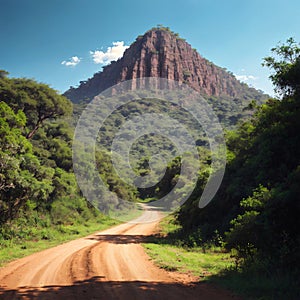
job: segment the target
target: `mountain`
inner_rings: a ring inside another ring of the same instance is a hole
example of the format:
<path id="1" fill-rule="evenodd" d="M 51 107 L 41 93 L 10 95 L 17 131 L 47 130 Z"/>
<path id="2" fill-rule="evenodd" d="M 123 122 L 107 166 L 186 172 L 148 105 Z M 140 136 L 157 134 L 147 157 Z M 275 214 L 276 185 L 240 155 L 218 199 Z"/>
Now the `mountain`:
<path id="1" fill-rule="evenodd" d="M 63 94 L 74 103 L 87 103 L 104 90 L 122 81 L 143 77 L 161 77 L 186 83 L 200 93 L 211 102 L 217 111 L 221 121 L 231 124 L 235 123 L 242 115 L 248 114 L 243 112 L 253 99 L 260 103 L 269 96 L 237 80 L 233 74 L 205 59 L 183 39 L 166 27 L 156 27 L 148 31 L 143 35 L 139 36 L 124 53 L 122 58 L 104 67 L 103 70 L 97 73 L 91 78 L 85 81 L 81 81 L 77 88 L 72 87 Z"/>

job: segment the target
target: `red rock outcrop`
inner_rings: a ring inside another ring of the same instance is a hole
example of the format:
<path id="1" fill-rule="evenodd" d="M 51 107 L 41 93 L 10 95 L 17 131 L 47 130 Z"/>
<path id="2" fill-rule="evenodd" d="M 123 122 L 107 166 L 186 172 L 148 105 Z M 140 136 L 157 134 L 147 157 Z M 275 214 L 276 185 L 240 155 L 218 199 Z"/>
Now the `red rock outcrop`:
<path id="1" fill-rule="evenodd" d="M 187 83 L 190 86 L 204 95 L 217 97 L 222 96 L 230 98 L 242 98 L 246 91 L 249 87 L 239 82 L 232 74 L 208 61 L 204 58 L 183 39 L 176 34 L 165 28 L 153 28 L 143 35 L 138 37 L 134 43 L 125 51 L 123 57 L 117 61 L 105 66 L 101 72 L 95 74 L 92 78 L 82 82 L 78 88 L 71 88 L 64 94 L 75 103 L 90 100 L 104 90 L 122 81 L 143 77 L 160 77 Z M 263 95 L 252 88 L 252 95 L 254 90 L 257 94 Z"/>

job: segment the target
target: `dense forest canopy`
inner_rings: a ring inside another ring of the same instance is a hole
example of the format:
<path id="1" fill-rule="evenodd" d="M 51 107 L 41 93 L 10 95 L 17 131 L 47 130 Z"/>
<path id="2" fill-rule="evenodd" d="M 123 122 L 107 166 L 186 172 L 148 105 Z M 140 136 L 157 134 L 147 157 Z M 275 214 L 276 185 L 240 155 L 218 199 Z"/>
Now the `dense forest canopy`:
<path id="1" fill-rule="evenodd" d="M 182 207 L 177 216 L 185 231 L 198 233 L 200 243 L 220 237 L 227 249 L 237 249 L 239 257 L 247 261 L 255 259 L 260 261 L 264 261 L 269 270 L 285 269 L 297 271 L 300 249 L 299 223 L 300 205 L 299 201 L 300 185 L 300 69 L 300 49 L 293 39 L 289 39 L 286 44 L 280 45 L 272 49 L 274 55 L 264 59 L 264 64 L 275 72 L 270 77 L 281 96 L 280 100 L 271 99 L 265 104 L 256 108 L 256 112 L 252 119 L 242 124 L 236 130 L 227 132 L 228 162 L 227 170 L 221 187 L 217 195 L 209 206 L 201 210 L 197 208 L 197 200 L 199 196 L 197 193 Z"/>
<path id="2" fill-rule="evenodd" d="M 62 116 L 70 115 L 72 111 L 72 105 L 66 98 L 62 96 L 45 84 L 38 83 L 29 79 L 11 78 L 13 79 L 6 78 L 5 73 L 2 72 L 0 94 L 0 99 L 10 105 L 15 111 L 22 110 L 27 117 L 26 128 L 26 138 L 32 138 L 35 133 L 45 120 L 52 119 Z"/>
<path id="3" fill-rule="evenodd" d="M 72 152 L 72 145 L 74 130 L 74 122 L 72 118 L 72 103 L 47 85 L 32 80 L 20 78 L 8 78 L 8 72 L 1 70 L 0 83 L 0 217 L 1 235 L 0 242 L 14 237 L 19 238 L 31 232 L 36 232 L 36 228 L 62 224 L 69 225 L 76 223 L 85 222 L 96 217 L 101 218 L 98 211 L 82 196 L 77 184 L 73 171 Z M 107 166 L 109 160 L 107 156 L 99 154 L 97 158 L 99 162 L 99 172 L 110 180 L 111 189 L 117 190 L 124 197 L 131 193 L 117 177 Z"/>

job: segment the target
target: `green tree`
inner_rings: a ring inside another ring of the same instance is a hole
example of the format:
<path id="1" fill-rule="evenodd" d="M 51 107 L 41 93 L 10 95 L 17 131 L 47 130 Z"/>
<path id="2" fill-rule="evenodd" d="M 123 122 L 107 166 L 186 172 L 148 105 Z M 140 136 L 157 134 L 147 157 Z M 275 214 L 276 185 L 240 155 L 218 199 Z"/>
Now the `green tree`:
<path id="1" fill-rule="evenodd" d="M 40 128 L 44 121 L 50 119 L 71 114 L 72 110 L 72 103 L 64 97 L 60 95 L 54 90 L 47 85 L 42 83 L 38 83 L 33 80 L 21 78 L 12 78 L 0 77 L 0 100 L 5 102 L 16 112 L 21 109 L 25 114 L 27 118 L 26 128 L 27 126 L 26 136 L 28 139 L 32 138 L 36 131 Z"/>
<path id="2" fill-rule="evenodd" d="M 178 215 L 178 219 L 186 230 L 200 230 L 202 234 L 202 239 L 207 241 L 212 239 L 216 230 L 224 236 L 228 249 L 235 248 L 243 258 L 254 257 L 258 258 L 274 268 L 288 268 L 289 271 L 294 270 L 296 264 L 299 259 L 300 247 L 300 239 L 298 229 L 300 225 L 299 182 L 300 148 L 300 96 L 299 92 L 300 78 L 299 58 L 300 54 L 299 48 L 293 40 L 289 39 L 287 45 L 281 45 L 273 49 L 277 56 L 266 59 L 267 65 L 272 68 L 275 72 L 271 77 L 275 86 L 283 95 L 281 100 L 270 99 L 267 103 L 257 108 L 255 113 L 251 120 L 242 124 L 234 131 L 227 133 L 227 143 L 229 159 L 225 176 L 222 185 L 213 201 L 206 207 L 200 211 L 193 201 L 182 207 Z"/>
<path id="3" fill-rule="evenodd" d="M 32 154 L 32 145 L 22 134 L 22 129 L 26 122 L 26 118 L 23 112 L 19 111 L 15 114 L 11 108 L 4 102 L 0 102 L 0 217 L 0 222 L 2 223 L 16 216 L 20 208 L 32 197 L 37 198 L 41 200 L 45 200 L 53 190 L 51 183 L 53 173 L 50 169 L 41 166 L 39 160 Z"/>
<path id="4" fill-rule="evenodd" d="M 275 86 L 275 90 L 284 96 L 292 95 L 300 90 L 300 44 L 296 43 L 293 38 L 288 38 L 285 44 L 281 44 L 271 49 L 273 56 L 271 56 L 264 58 L 263 66 L 266 66 L 273 69 L 274 73 L 270 77 L 270 78 Z"/>
<path id="5" fill-rule="evenodd" d="M 265 244 L 269 240 L 269 236 L 271 232 L 266 233 L 264 226 L 266 225 L 264 218 L 263 212 L 267 203 L 271 198 L 271 194 L 268 189 L 260 185 L 257 189 L 254 190 L 252 195 L 247 198 L 242 200 L 240 204 L 243 209 L 243 213 L 240 214 L 234 219 L 230 222 L 232 226 L 226 234 L 227 248 L 236 248 L 243 257 L 253 256 L 255 249 L 264 247 L 261 243 Z"/>

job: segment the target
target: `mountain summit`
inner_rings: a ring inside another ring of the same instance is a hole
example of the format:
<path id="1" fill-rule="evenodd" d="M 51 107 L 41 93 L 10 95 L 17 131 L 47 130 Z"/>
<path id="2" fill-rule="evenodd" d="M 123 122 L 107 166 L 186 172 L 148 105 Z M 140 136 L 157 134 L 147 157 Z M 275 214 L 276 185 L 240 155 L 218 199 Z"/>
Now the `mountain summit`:
<path id="1" fill-rule="evenodd" d="M 219 102 L 212 105 L 217 106 L 224 106 L 226 110 L 232 110 L 227 108 L 221 102 L 225 100 L 234 100 L 236 105 L 246 107 L 252 99 L 260 102 L 268 97 L 261 92 L 237 80 L 233 74 L 205 59 L 183 39 L 178 34 L 173 32 L 167 27 L 155 27 L 148 31 L 143 35 L 138 36 L 128 49 L 124 53 L 123 57 L 104 67 L 102 71 L 97 73 L 91 78 L 85 81 L 81 81 L 78 88 L 71 87 L 64 95 L 75 103 L 88 102 L 104 90 L 122 81 L 134 79 L 142 77 L 161 77 L 186 83 L 212 102 Z"/>

